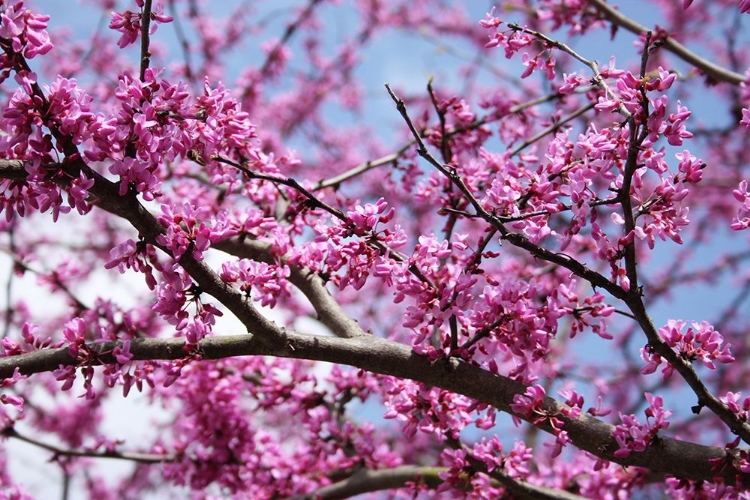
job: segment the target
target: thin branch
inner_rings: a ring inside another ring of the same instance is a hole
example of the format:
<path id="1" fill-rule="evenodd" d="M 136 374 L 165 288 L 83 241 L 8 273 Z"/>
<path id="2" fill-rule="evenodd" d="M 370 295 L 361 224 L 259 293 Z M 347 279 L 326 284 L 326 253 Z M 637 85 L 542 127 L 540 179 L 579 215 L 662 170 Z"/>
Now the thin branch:
<path id="1" fill-rule="evenodd" d="M 52 452 L 55 458 L 60 456 L 116 459 L 149 464 L 155 463 L 172 462 L 178 458 L 171 455 L 160 455 L 144 453 L 130 452 L 106 451 L 102 452 L 82 450 L 68 449 L 50 444 L 44 442 L 26 435 L 21 434 L 12 427 L 8 427 L 0 431 L 0 435 L 16 439 L 46 450 Z"/>
<path id="2" fill-rule="evenodd" d="M 607 84 L 601 75 L 597 61 L 589 60 L 578 53 L 569 46 L 563 43 L 553 39 L 542 33 L 510 22 L 507 26 L 516 31 L 526 33 L 535 37 L 544 42 L 547 47 L 553 47 L 568 54 L 590 68 L 593 74 L 592 83 L 601 89 L 607 97 L 620 103 L 617 109 L 620 114 L 627 119 L 631 117 L 631 114 L 620 101 Z"/>
<path id="3" fill-rule="evenodd" d="M 145 0 L 141 15 L 141 38 L 140 61 L 140 80 L 145 81 L 145 73 L 149 66 L 151 53 L 149 48 L 150 42 L 150 27 L 152 4 L 152 0 Z"/>
<path id="4" fill-rule="evenodd" d="M 292 178 L 281 177 L 255 172 L 251 170 L 239 163 L 224 157 L 217 155 L 212 155 L 211 160 L 228 165 L 238 169 L 249 178 L 269 181 L 278 184 L 286 185 L 303 195 L 313 208 L 319 208 L 327 212 L 343 222 L 347 222 L 348 218 L 342 211 L 334 208 L 317 198 L 309 191 Z"/>
<path id="5" fill-rule="evenodd" d="M 12 296 L 13 298 L 13 282 L 15 277 L 16 265 L 15 260 L 10 265 L 10 270 L 6 284 L 6 296 L 5 321 L 3 329 L 3 338 L 7 338 L 13 321 L 14 311 Z M 15 259 L 15 221 L 11 221 L 8 230 L 10 251 L 12 255 L 13 259 Z"/>
<path id="6" fill-rule="evenodd" d="M 523 500 L 585 500 L 585 497 L 580 496 L 564 490 L 535 485 L 527 482 L 518 480 L 512 477 L 500 469 L 488 470 L 486 464 L 473 456 L 470 449 L 464 445 L 462 447 L 466 452 L 466 459 L 473 468 L 487 475 L 499 483 L 503 485 L 507 493 L 510 493 L 514 499 Z"/>
<path id="7" fill-rule="evenodd" d="M 686 62 L 698 68 L 705 74 L 715 80 L 730 83 L 734 85 L 739 85 L 747 81 L 745 76 L 717 65 L 700 56 L 675 40 L 675 39 L 667 35 L 662 46 Z M 603 0 L 587 0 L 591 5 L 600 11 L 604 18 L 616 25 L 621 27 L 637 35 L 643 35 L 651 30 L 620 13 Z"/>
<path id="8" fill-rule="evenodd" d="M 344 182 L 380 166 L 387 165 L 395 162 L 400 158 L 416 144 L 416 140 L 410 140 L 395 152 L 384 156 L 375 160 L 371 160 L 360 164 L 334 177 L 321 181 L 311 189 L 314 191 L 330 187 L 336 188 Z M 491 123 L 533 107 L 565 97 L 563 94 L 555 93 L 551 93 L 514 106 L 510 107 L 507 112 L 501 115 L 493 114 L 475 120 L 467 125 L 453 128 L 446 130 L 446 136 L 449 137 L 469 130 L 473 130 L 481 126 Z M 590 91 L 591 87 L 576 89 L 576 93 L 581 93 Z"/>
<path id="9" fill-rule="evenodd" d="M 526 148 L 548 135 L 558 130 L 566 124 L 584 114 L 594 108 L 595 104 L 594 103 L 590 103 L 575 111 L 565 118 L 547 127 L 532 137 L 526 140 L 510 152 L 508 156 L 512 157 L 516 155 Z"/>
<path id="10" fill-rule="evenodd" d="M 269 52 L 260 70 L 260 74 L 263 76 L 267 76 L 271 68 L 274 61 L 286 43 L 290 40 L 292 36 L 306 19 L 311 16 L 313 9 L 323 0 L 310 0 L 309 3 L 294 22 L 290 23 L 286 28 L 284 33 L 280 39 Z"/>
<path id="11" fill-rule="evenodd" d="M 185 78 L 191 81 L 193 76 L 191 66 L 191 52 L 190 45 L 184 32 L 180 18 L 175 4 L 175 0 L 169 0 L 170 9 L 176 35 L 180 45 L 185 63 Z"/>
<path id="12" fill-rule="evenodd" d="M 330 187 L 337 187 L 344 182 L 360 175 L 370 170 L 378 167 L 396 162 L 402 155 L 412 147 L 414 143 L 410 142 L 399 149 L 394 153 L 382 157 L 375 160 L 367 161 L 343 173 L 328 179 L 318 182 L 312 189 L 315 191 Z"/>

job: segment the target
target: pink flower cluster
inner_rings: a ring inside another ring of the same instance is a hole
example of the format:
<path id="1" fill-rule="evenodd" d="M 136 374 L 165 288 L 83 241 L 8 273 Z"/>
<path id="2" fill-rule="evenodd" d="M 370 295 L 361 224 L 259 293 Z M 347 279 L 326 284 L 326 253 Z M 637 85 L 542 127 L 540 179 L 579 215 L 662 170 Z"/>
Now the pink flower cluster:
<path id="1" fill-rule="evenodd" d="M 37 14 L 24 7 L 24 0 L 6 1 L 0 16 L 0 45 L 17 54 L 21 54 L 26 58 L 31 59 L 38 55 L 43 55 L 50 51 L 53 47 L 46 29 L 50 16 Z M 7 70 L 12 66 L 6 51 L 0 58 L 0 82 L 7 78 Z"/>
<path id="2" fill-rule="evenodd" d="M 655 397 L 650 393 L 644 393 L 649 405 L 645 412 L 647 419 L 646 424 L 641 424 L 634 415 L 626 415 L 620 414 L 621 423 L 617 425 L 613 434 L 620 448 L 613 453 L 617 457 L 627 457 L 633 452 L 643 451 L 658 438 L 658 430 L 668 428 L 670 424 L 668 418 L 674 412 L 663 409 L 663 402 L 660 396 Z"/>
<path id="3" fill-rule="evenodd" d="M 748 185 L 747 180 L 742 180 L 737 189 L 733 190 L 733 197 L 743 205 L 737 210 L 737 214 L 733 219 L 730 227 L 734 230 L 743 230 L 750 227 L 750 196 L 747 189 Z"/>
<path id="4" fill-rule="evenodd" d="M 259 302 L 263 306 L 275 307 L 278 298 L 289 295 L 291 291 L 288 281 L 290 271 L 287 266 L 272 265 L 247 259 L 240 259 L 234 262 L 223 262 L 220 276 L 225 283 L 237 285 L 240 290 L 250 295 L 250 291 L 253 287 L 257 292 L 252 295 L 252 299 Z"/>
<path id="5" fill-rule="evenodd" d="M 58 77 L 53 84 L 44 87 L 47 92 L 46 102 L 42 101 L 30 85 L 36 83 L 36 74 L 27 72 L 26 80 L 29 84 L 17 90 L 10 99 L 9 105 L 3 112 L 2 128 L 7 132 L 0 140 L 0 146 L 9 151 L 11 156 L 31 160 L 27 163 L 28 181 L 33 183 L 22 187 L 17 184 L 9 200 L 3 203 L 5 209 L 22 206 L 19 215 L 23 215 L 30 209 L 45 212 L 52 209 L 54 222 L 61 213 L 68 213 L 73 207 L 82 215 L 90 209 L 88 194 L 95 181 L 86 177 L 82 171 L 74 177 L 62 171 L 66 162 L 73 163 L 81 159 L 76 153 L 67 158 L 63 164 L 52 168 L 49 164 L 57 163 L 53 153 L 56 148 L 62 153 L 65 146 L 58 141 L 53 144 L 51 136 L 45 132 L 45 127 L 70 138 L 72 144 L 80 144 L 90 139 L 96 140 L 109 129 L 102 115 L 95 116 L 90 110 L 91 98 L 78 87 L 76 81 Z M 69 187 L 67 191 L 67 206 L 63 205 L 62 189 L 59 182 L 64 177 Z M 19 197 L 21 193 L 25 194 L 25 200 L 22 205 Z"/>
<path id="6" fill-rule="evenodd" d="M 211 243 L 234 236 L 237 232 L 232 227 L 225 212 L 219 212 L 214 220 L 209 222 L 205 221 L 208 211 L 207 207 L 194 207 L 191 203 L 186 202 L 180 205 L 171 206 L 166 204 L 161 206 L 162 214 L 156 218 L 166 229 L 165 233 L 160 235 L 156 238 L 157 242 L 170 250 L 175 260 L 179 261 L 186 252 L 190 251 L 197 261 L 203 260 L 203 254 L 209 247 Z"/>
<path id="7" fill-rule="evenodd" d="M 118 266 L 120 273 L 125 273 L 128 268 L 144 274 L 147 286 L 150 290 L 154 290 L 157 282 L 152 270 L 162 271 L 162 267 L 157 258 L 155 249 L 153 246 L 142 241 L 136 242 L 130 239 L 119 244 L 110 251 L 110 260 L 105 263 L 105 269 L 111 269 Z"/>
<path id="8" fill-rule="evenodd" d="M 186 350 L 189 351 L 212 330 L 216 316 L 222 316 L 222 312 L 214 306 L 201 300 L 201 289 L 193 283 L 192 279 L 184 269 L 175 264 L 172 268 L 165 267 L 161 273 L 161 279 L 157 288 L 157 300 L 152 309 L 160 314 L 169 324 L 174 325 L 176 330 L 185 336 L 187 341 Z M 195 307 L 195 314 L 191 317 L 187 309 L 191 302 Z"/>
<path id="9" fill-rule="evenodd" d="M 78 317 L 70 320 L 64 325 L 63 334 L 71 357 L 77 360 L 77 365 L 62 366 L 54 371 L 55 378 L 63 383 L 60 390 L 66 391 L 72 388 L 79 370 L 82 374 L 85 394 L 86 399 L 94 399 L 96 395 L 96 390 L 94 386 L 95 365 L 99 365 L 101 354 L 91 349 L 88 344 L 97 329 L 94 325 L 89 325 L 84 318 Z M 126 372 L 123 372 L 123 367 L 129 364 L 132 358 L 130 351 L 130 340 L 125 340 L 122 345 L 117 346 L 109 353 L 115 358 L 116 362 L 112 364 L 106 364 L 103 371 L 104 380 L 107 387 L 112 387 L 122 380 L 124 384 L 124 391 L 126 395 L 135 379 L 131 376 L 125 378 Z"/>
<path id="10" fill-rule="evenodd" d="M 294 252 L 293 262 L 299 262 L 315 270 L 334 273 L 343 269 L 343 274 L 332 276 L 333 282 L 342 290 L 351 285 L 356 290 L 362 288 L 373 269 L 385 275 L 390 275 L 390 270 L 399 266 L 382 248 L 394 250 L 402 246 L 405 242 L 403 231 L 397 226 L 395 230 L 379 229 L 379 224 L 386 224 L 393 218 L 394 209 L 389 210 L 386 202 L 382 198 L 374 204 L 359 204 L 347 212 L 345 220 L 337 220 L 334 225 L 325 225 L 320 221 L 314 224 L 317 235 L 313 242 Z"/>
<path id="11" fill-rule="evenodd" d="M 513 411 L 536 425 L 546 421 L 552 427 L 555 437 L 555 441 L 551 448 L 551 459 L 559 456 L 565 446 L 571 442 L 567 432 L 563 430 L 564 422 L 558 418 L 558 412 L 547 408 L 546 401 L 546 391 L 541 385 L 529 386 L 523 395 L 516 394 L 510 407 Z M 575 419 L 580 416 L 583 399 L 573 392 L 569 392 L 567 402 L 569 406 L 562 409 L 559 414 Z"/>
<path id="12" fill-rule="evenodd" d="M 141 12 L 133 12 L 129 10 L 122 12 L 112 12 L 112 18 L 108 27 L 121 33 L 121 37 L 118 41 L 118 47 L 123 48 L 135 42 L 141 34 L 142 10 L 144 6 L 144 0 L 135 0 L 136 5 L 141 9 Z M 157 1 L 154 11 L 150 12 L 150 18 L 154 23 L 150 25 L 149 33 L 152 34 L 156 31 L 159 23 L 169 23 L 174 19 L 170 16 L 163 14 L 163 6 Z"/>
<path id="13" fill-rule="evenodd" d="M 707 367 L 713 371 L 716 367 L 714 362 L 729 363 L 736 361 L 730 351 L 730 344 L 724 344 L 724 338 L 719 332 L 715 331 L 711 325 L 705 321 L 698 323 L 694 322 L 689 325 L 681 320 L 669 320 L 666 326 L 658 330 L 659 335 L 669 347 L 676 351 L 683 360 L 690 363 L 699 360 Z M 655 352 L 649 345 L 641 349 L 641 357 L 647 364 L 640 370 L 644 374 L 654 373 L 664 361 L 661 355 Z M 674 371 L 674 367 L 668 363 L 662 370 L 664 380 L 670 378 Z M 687 331 L 683 332 L 687 325 Z"/>

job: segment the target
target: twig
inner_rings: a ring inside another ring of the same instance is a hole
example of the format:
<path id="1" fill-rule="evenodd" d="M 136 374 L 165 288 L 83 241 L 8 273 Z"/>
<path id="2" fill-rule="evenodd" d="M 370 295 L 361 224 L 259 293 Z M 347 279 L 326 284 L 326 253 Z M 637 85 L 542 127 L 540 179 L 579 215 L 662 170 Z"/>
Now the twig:
<path id="1" fill-rule="evenodd" d="M 389 154 L 375 160 L 371 160 L 360 164 L 343 173 L 331 178 L 319 182 L 312 190 L 315 191 L 330 187 L 337 187 L 344 182 L 360 175 L 374 168 L 396 162 L 405 153 L 416 144 L 416 140 L 410 140 L 401 147 L 394 153 Z M 501 115 L 495 114 L 489 115 L 478 119 L 466 126 L 451 128 L 446 131 L 446 135 L 449 137 L 493 122 L 541 104 L 553 101 L 565 97 L 561 94 L 557 93 L 552 93 L 511 107 L 507 112 Z M 577 89 L 577 92 L 587 92 L 592 89 L 587 87 L 582 89 Z"/>
<path id="2" fill-rule="evenodd" d="M 7 338 L 13 321 L 14 311 L 12 297 L 13 296 L 12 291 L 16 268 L 16 264 L 14 260 L 11 264 L 10 270 L 6 284 L 6 306 L 3 331 L 3 338 Z M 9 251 L 13 254 L 15 254 L 15 221 L 11 221 L 8 231 L 9 239 Z"/>
<path id="3" fill-rule="evenodd" d="M 185 62 L 185 76 L 188 80 L 192 80 L 190 45 L 184 32 L 182 26 L 175 4 L 175 0 L 169 0 L 169 4 L 174 25 L 175 32 L 181 48 Z"/>
<path id="4" fill-rule="evenodd" d="M 702 70 L 704 74 L 716 80 L 738 85 L 742 84 L 747 80 L 745 76 L 717 65 L 698 55 L 669 36 L 664 39 L 663 47 L 676 55 L 686 62 Z M 602 13 L 607 20 L 637 35 L 642 35 L 650 31 L 649 29 L 620 13 L 602 0 L 588 0 L 588 2 Z"/>
<path id="5" fill-rule="evenodd" d="M 152 0 L 145 0 L 141 16 L 141 32 L 140 77 L 141 82 L 145 80 L 145 73 L 149 66 L 151 53 L 149 48 L 150 42 L 150 24 L 151 18 Z"/>
<path id="6" fill-rule="evenodd" d="M 27 443 L 46 450 L 52 452 L 55 456 L 101 458 L 125 460 L 141 463 L 155 463 L 172 462 L 178 459 L 173 455 L 159 455 L 146 453 L 107 451 L 102 452 L 82 450 L 68 449 L 46 443 L 42 441 L 19 433 L 12 427 L 7 427 L 0 432 L 5 437 L 14 438 Z"/>
<path id="7" fill-rule="evenodd" d="M 284 33 L 280 39 L 269 52 L 260 70 L 260 74 L 263 76 L 267 76 L 275 59 L 280 51 L 300 26 L 311 14 L 314 9 L 322 0 L 310 0 L 309 4 L 304 9 L 296 20 L 287 26 Z"/>
<path id="8" fill-rule="evenodd" d="M 575 111 L 565 118 L 547 127 L 532 137 L 526 140 L 510 152 L 508 156 L 513 157 L 529 146 L 540 140 L 544 137 L 556 131 L 569 122 L 584 114 L 594 108 L 595 104 L 594 103 L 590 103 Z"/>
<path id="9" fill-rule="evenodd" d="M 334 208 L 317 198 L 309 191 L 297 182 L 295 179 L 275 176 L 252 171 L 243 165 L 239 163 L 219 155 L 212 155 L 211 159 L 220 163 L 226 164 L 238 169 L 251 179 L 256 179 L 269 181 L 275 184 L 281 184 L 292 188 L 304 196 L 311 205 L 327 212 L 343 222 L 347 222 L 348 218 L 342 211 Z"/>
<path id="10" fill-rule="evenodd" d="M 612 91 L 602 77 L 597 62 L 589 60 L 578 53 L 569 46 L 563 43 L 553 39 L 542 33 L 510 22 L 508 25 L 513 30 L 529 34 L 542 41 L 549 47 L 553 47 L 566 53 L 573 57 L 591 69 L 593 74 L 592 83 L 601 89 L 607 97 L 620 103 L 617 109 L 620 114 L 627 119 L 631 117 L 631 114 Z"/>

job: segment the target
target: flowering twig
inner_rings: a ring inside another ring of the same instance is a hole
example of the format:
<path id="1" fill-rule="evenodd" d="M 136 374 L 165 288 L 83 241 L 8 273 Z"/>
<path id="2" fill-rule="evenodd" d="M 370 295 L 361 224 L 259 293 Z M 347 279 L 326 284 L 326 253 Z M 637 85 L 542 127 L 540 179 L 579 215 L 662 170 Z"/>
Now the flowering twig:
<path id="1" fill-rule="evenodd" d="M 20 433 L 14 427 L 8 427 L 0 431 L 0 435 L 5 437 L 14 438 L 27 443 L 46 450 L 52 452 L 54 456 L 81 457 L 115 459 L 124 460 L 146 464 L 170 462 L 177 460 L 177 457 L 170 455 L 162 455 L 146 453 L 132 452 L 82 450 L 68 449 L 46 443 L 34 438 Z"/>
<path id="2" fill-rule="evenodd" d="M 744 75 L 732 71 L 717 65 L 700 56 L 675 40 L 671 37 L 667 36 L 663 41 L 663 47 L 687 62 L 702 70 L 704 74 L 716 80 L 730 83 L 734 85 L 738 85 L 743 83 L 747 80 Z M 616 25 L 622 27 L 635 34 L 639 35 L 643 35 L 651 30 L 622 14 L 610 6 L 604 0 L 587 0 L 591 5 L 602 13 L 605 18 Z"/>
<path id="3" fill-rule="evenodd" d="M 499 231 L 503 239 L 520 248 L 527 250 L 533 255 L 539 258 L 561 266 L 588 281 L 593 285 L 604 289 L 617 298 L 624 298 L 626 293 L 622 288 L 608 279 L 604 276 L 565 254 L 553 252 L 531 242 L 523 235 L 509 231 L 500 219 L 484 208 L 461 178 L 442 164 L 430 153 L 408 114 L 404 101 L 397 97 L 387 83 L 386 88 L 396 104 L 397 109 L 405 121 L 416 141 L 418 154 L 454 183 L 467 198 L 479 216 Z"/>
<path id="4" fill-rule="evenodd" d="M 601 89 L 609 99 L 618 101 L 617 97 L 609 87 L 602 76 L 597 62 L 589 60 L 578 53 L 567 45 L 551 38 L 541 32 L 524 27 L 509 22 L 508 27 L 516 31 L 522 32 L 533 36 L 544 42 L 547 46 L 556 48 L 559 50 L 568 54 L 590 68 L 593 74 L 592 83 Z M 631 114 L 621 102 L 616 109 L 624 118 L 630 118 Z"/>

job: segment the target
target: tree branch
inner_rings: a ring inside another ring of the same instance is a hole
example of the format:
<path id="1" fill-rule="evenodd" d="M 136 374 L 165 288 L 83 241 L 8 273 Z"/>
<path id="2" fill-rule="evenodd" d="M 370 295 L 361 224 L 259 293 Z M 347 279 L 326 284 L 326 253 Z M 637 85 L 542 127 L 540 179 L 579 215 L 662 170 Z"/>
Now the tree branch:
<path id="1" fill-rule="evenodd" d="M 747 80 L 744 75 L 737 73 L 717 65 L 698 55 L 669 36 L 664 39 L 663 47 L 679 57 L 686 62 L 698 68 L 706 75 L 716 80 L 738 85 L 743 83 Z M 604 18 L 616 25 L 621 27 L 637 35 L 644 35 L 651 30 L 620 13 L 609 5 L 603 0 L 588 0 L 590 4 L 600 12 Z"/>
<path id="2" fill-rule="evenodd" d="M 405 487 L 407 483 L 427 484 L 430 488 L 435 488 L 443 482 L 439 477 L 439 473 L 447 470 L 446 468 L 434 467 L 425 467 L 410 465 L 403 466 L 380 470 L 362 469 L 346 479 L 324 487 L 304 495 L 295 496 L 290 500 L 327 500 L 347 498 L 365 493 Z"/>
<path id="3" fill-rule="evenodd" d="M 140 72 L 139 76 L 141 81 L 145 81 L 145 73 L 149 66 L 151 53 L 150 52 L 150 27 L 152 4 L 152 0 L 145 0 L 141 16 L 141 39 Z"/>
<path id="4" fill-rule="evenodd" d="M 431 361 L 426 357 L 417 354 L 408 346 L 380 338 L 362 335 L 349 339 L 301 334 L 292 330 L 278 329 L 284 340 L 271 343 L 254 334 L 207 337 L 201 341 L 199 353 L 202 359 L 211 360 L 237 356 L 260 355 L 320 361 L 352 366 L 375 373 L 409 379 L 467 396 L 524 420 L 528 420 L 522 415 L 515 414 L 511 408 L 515 396 L 524 393 L 528 387 L 518 382 L 453 358 Z M 726 458 L 726 450 L 660 436 L 643 452 L 633 453 L 624 458 L 615 456 L 618 446 L 613 437 L 614 426 L 585 414 L 573 419 L 560 413 L 565 405 L 553 398 L 546 398 L 542 409 L 562 421 L 573 445 L 603 459 L 626 466 L 631 465 L 647 468 L 657 474 L 672 475 L 680 478 L 709 481 L 718 475 L 733 485 L 737 472 L 728 462 L 722 471 L 714 471 L 709 460 Z M 22 375 L 52 371 L 62 366 L 78 365 L 78 360 L 71 357 L 68 348 L 42 350 L 0 359 L 0 378 L 12 377 L 17 367 Z M 130 351 L 134 360 L 173 360 L 185 358 L 185 338 L 135 339 L 130 341 Z M 112 363 L 116 361 L 110 352 L 122 342 L 88 343 L 89 348 L 99 363 Z M 536 426 L 540 429 L 553 434 L 552 426 L 546 421 Z"/>
<path id="5" fill-rule="evenodd" d="M 271 254 L 270 249 L 271 245 L 260 241 L 236 238 L 218 242 L 212 246 L 219 250 L 238 257 L 271 264 L 280 263 L 289 267 L 290 271 L 289 281 L 305 295 L 317 313 L 319 321 L 331 330 L 333 334 L 342 338 L 350 338 L 361 335 L 367 335 L 359 326 L 355 320 L 351 319 L 329 293 L 322 278 L 308 269 L 295 265 L 289 265 L 285 257 L 280 258 Z"/>
<path id="6" fill-rule="evenodd" d="M 55 457 L 61 456 L 80 457 L 99 458 L 118 459 L 147 464 L 159 463 L 175 461 L 176 457 L 172 455 L 160 455 L 144 453 L 109 451 L 101 452 L 82 450 L 67 449 L 46 443 L 36 439 L 19 433 L 12 427 L 8 427 L 0 431 L 0 435 L 7 437 L 14 438 L 40 448 L 44 449 L 53 453 Z"/>
<path id="7" fill-rule="evenodd" d="M 51 168 L 64 170 L 67 176 L 59 176 L 55 180 L 64 184 L 69 179 L 77 178 L 82 171 L 87 178 L 95 181 L 89 192 L 92 204 L 129 221 L 138 231 L 145 241 L 163 250 L 166 254 L 171 255 L 170 251 L 157 243 L 156 238 L 165 230 L 152 214 L 138 201 L 135 192 L 130 191 L 124 196 L 119 195 L 119 185 L 110 181 L 92 169 L 78 155 L 70 157 L 70 161 L 48 166 Z M 279 331 L 275 324 L 261 315 L 244 294 L 228 285 L 204 262 L 196 260 L 191 252 L 186 252 L 178 262 L 194 279 L 202 291 L 214 297 L 228 308 L 248 329 L 271 342 L 277 342 Z M 0 177 L 17 182 L 25 182 L 26 174 L 23 160 L 0 160 Z"/>

